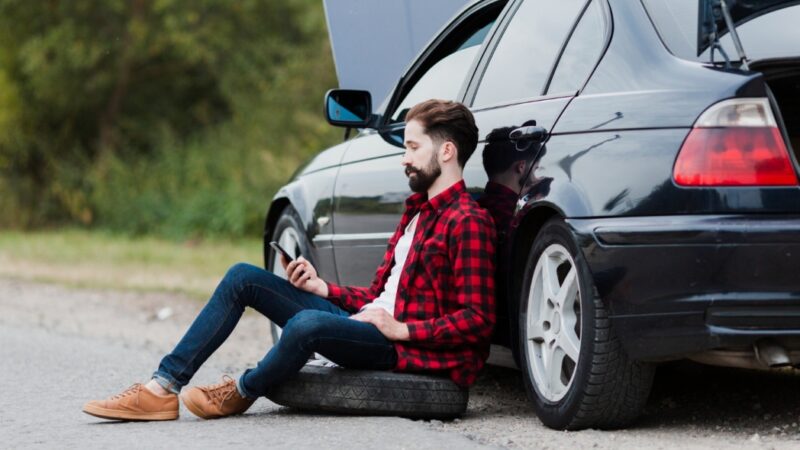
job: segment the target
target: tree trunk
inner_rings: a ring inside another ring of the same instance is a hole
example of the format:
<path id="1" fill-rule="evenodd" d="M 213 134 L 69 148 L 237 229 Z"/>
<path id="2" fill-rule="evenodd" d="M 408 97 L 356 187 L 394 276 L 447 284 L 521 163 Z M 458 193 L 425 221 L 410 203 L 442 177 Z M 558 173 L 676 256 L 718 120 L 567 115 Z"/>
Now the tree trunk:
<path id="1" fill-rule="evenodd" d="M 126 28 L 120 51 L 120 57 L 115 86 L 104 110 L 99 119 L 98 129 L 99 133 L 98 144 L 100 154 L 112 151 L 116 143 L 115 127 L 118 116 L 128 90 L 134 57 L 133 45 L 134 37 L 131 30 L 137 22 L 144 20 L 145 9 L 147 0 L 131 0 L 130 19 Z"/>

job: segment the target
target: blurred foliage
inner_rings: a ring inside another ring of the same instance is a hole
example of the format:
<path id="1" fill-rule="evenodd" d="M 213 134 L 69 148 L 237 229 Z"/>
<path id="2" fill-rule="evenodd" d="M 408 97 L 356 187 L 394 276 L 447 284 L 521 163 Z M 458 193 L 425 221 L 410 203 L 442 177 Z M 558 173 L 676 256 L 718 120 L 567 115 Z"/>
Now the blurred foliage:
<path id="1" fill-rule="evenodd" d="M 0 227 L 32 228 L 68 224 L 183 237 L 208 234 L 237 236 L 258 235 L 269 198 L 303 160 L 338 139 L 341 133 L 325 124 L 320 111 L 323 92 L 336 84 L 321 1 L 207 0 L 0 0 Z"/>

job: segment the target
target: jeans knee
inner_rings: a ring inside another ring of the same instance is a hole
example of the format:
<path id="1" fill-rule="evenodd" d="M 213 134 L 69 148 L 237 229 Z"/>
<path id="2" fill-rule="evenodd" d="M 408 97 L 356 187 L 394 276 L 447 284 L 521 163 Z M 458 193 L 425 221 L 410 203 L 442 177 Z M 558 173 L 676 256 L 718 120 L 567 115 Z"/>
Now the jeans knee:
<path id="1" fill-rule="evenodd" d="M 226 280 L 235 282 L 239 282 L 249 277 L 251 273 L 253 273 L 254 269 L 259 269 L 253 265 L 246 263 L 240 262 L 231 266 L 228 270 L 225 276 Z"/>
<path id="2" fill-rule="evenodd" d="M 245 291 L 246 286 L 254 283 L 259 275 L 263 275 L 264 270 L 251 264 L 243 263 L 237 263 L 229 268 L 222 281 L 219 287 L 225 287 L 225 291 L 229 293 L 227 298 L 231 299 L 238 303 L 243 307 L 249 306 L 250 302 L 248 296 Z"/>
<path id="3" fill-rule="evenodd" d="M 294 315 L 286 324 L 283 329 L 283 336 L 302 339 L 307 339 L 317 337 L 320 333 L 327 325 L 327 320 L 330 314 L 323 311 L 313 310 L 302 310 Z"/>
<path id="4" fill-rule="evenodd" d="M 270 271 L 248 263 L 239 262 L 231 266 L 228 270 L 225 276 L 225 279 L 236 284 L 248 284 L 257 282 L 264 283 L 268 283 L 276 279 L 283 280 L 281 278 Z"/>

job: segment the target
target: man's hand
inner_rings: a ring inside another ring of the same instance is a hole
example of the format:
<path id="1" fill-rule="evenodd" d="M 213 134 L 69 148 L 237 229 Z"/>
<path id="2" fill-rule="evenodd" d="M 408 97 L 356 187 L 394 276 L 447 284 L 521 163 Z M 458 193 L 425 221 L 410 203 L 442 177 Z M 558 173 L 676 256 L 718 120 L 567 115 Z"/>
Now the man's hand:
<path id="1" fill-rule="evenodd" d="M 384 309 L 379 307 L 370 307 L 354 315 L 350 316 L 351 319 L 373 324 L 386 338 L 392 341 L 402 341 L 409 340 L 409 332 L 408 327 L 405 323 L 398 321 Z"/>
<path id="2" fill-rule="evenodd" d="M 280 258 L 287 275 L 287 278 L 291 284 L 297 288 L 324 298 L 327 298 L 329 292 L 326 282 L 318 277 L 316 269 L 311 264 L 311 263 L 301 256 L 288 263 L 281 253 Z"/>

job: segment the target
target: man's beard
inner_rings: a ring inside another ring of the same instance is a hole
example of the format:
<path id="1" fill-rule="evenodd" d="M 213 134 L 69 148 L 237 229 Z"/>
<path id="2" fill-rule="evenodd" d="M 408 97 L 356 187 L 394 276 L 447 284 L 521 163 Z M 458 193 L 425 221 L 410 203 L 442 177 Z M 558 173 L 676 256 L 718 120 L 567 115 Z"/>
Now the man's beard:
<path id="1" fill-rule="evenodd" d="M 419 169 L 410 166 L 405 169 L 406 176 L 409 176 L 409 186 L 413 192 L 419 193 L 426 192 L 438 178 L 441 174 L 441 167 L 436 158 L 436 155 L 434 154 L 426 167 Z M 409 175 L 413 173 L 417 175 L 413 177 Z"/>

